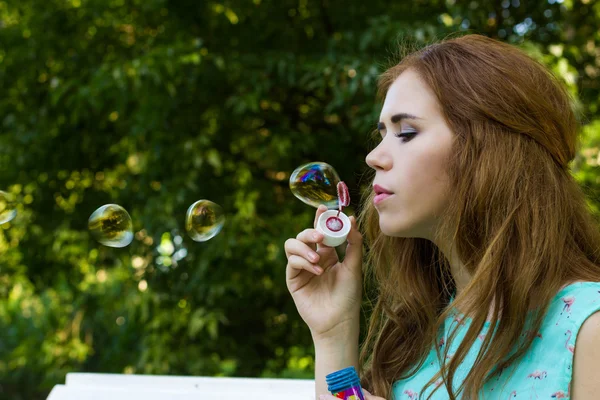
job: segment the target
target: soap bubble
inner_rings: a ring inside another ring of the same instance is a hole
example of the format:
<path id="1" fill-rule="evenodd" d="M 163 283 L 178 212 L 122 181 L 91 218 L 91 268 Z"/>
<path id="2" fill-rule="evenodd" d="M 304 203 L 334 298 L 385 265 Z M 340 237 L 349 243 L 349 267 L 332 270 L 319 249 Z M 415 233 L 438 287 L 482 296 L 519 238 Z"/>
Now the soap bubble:
<path id="1" fill-rule="evenodd" d="M 16 205 L 14 199 L 12 195 L 3 191 L 0 191 L 0 225 L 10 221 L 14 219 L 17 213 L 16 210 Z"/>
<path id="2" fill-rule="evenodd" d="M 316 208 L 321 204 L 325 204 L 328 209 L 333 209 L 338 208 L 338 198 L 337 185 L 340 180 L 339 176 L 332 166 L 323 162 L 313 162 L 303 165 L 295 169 L 290 177 L 289 185 L 293 194 L 304 203 Z"/>
<path id="3" fill-rule="evenodd" d="M 105 246 L 119 248 L 129 245 L 133 239 L 133 226 L 131 218 L 127 211 L 122 207 L 116 204 L 108 204 L 99 208 L 93 212 L 88 221 L 88 228 L 96 240 Z"/>
<path id="4" fill-rule="evenodd" d="M 207 241 L 217 235 L 221 230 L 224 224 L 225 220 L 222 208 L 219 205 L 208 200 L 199 200 L 191 205 L 187 211 L 185 222 L 185 227 L 188 234 L 194 241 L 201 242 Z"/>

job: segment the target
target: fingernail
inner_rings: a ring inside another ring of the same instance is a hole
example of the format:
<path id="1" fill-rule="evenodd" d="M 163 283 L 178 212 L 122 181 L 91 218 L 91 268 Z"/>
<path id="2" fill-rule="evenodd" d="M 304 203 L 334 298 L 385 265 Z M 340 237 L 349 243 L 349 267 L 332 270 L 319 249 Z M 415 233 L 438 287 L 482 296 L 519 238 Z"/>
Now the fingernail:
<path id="1" fill-rule="evenodd" d="M 316 261 L 317 257 L 317 254 L 313 252 L 311 252 L 310 254 L 309 252 L 309 257 L 312 261 Z"/>
<path id="2" fill-rule="evenodd" d="M 320 274 L 324 271 L 323 270 L 321 267 L 315 266 L 314 269 L 318 274 Z"/>

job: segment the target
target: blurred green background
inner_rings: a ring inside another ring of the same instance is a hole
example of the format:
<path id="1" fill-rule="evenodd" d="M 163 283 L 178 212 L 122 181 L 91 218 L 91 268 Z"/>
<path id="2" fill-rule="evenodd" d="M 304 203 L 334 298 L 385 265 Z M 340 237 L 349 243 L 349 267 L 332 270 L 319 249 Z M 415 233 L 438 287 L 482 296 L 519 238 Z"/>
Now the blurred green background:
<path id="1" fill-rule="evenodd" d="M 380 106 L 375 100 L 376 79 L 404 41 L 423 45 L 457 32 L 481 33 L 519 46 L 551 68 L 578 98 L 585 117 L 580 150 L 572 171 L 589 195 L 590 208 L 599 215 L 600 79 L 600 1 L 448 1 L 216 0 L 0 0 L 0 189 L 16 195 L 18 216 L 0 227 L 0 399 L 41 399 L 71 371 L 151 374 L 312 378 L 314 365 L 311 335 L 297 313 L 285 285 L 284 241 L 312 224 L 315 210 L 296 199 L 288 188 L 289 175 L 298 165 L 315 160 L 332 164 L 350 188 L 353 206 L 366 185 L 364 158 L 372 145 L 367 137 L 378 121 Z M 109 202 L 124 206 L 133 218 L 135 238 L 130 246 L 120 249 L 103 247 L 91 238 L 86 223 L 93 210 Z M 186 208 L 198 199 L 209 199 L 223 206 L 228 220 L 220 234 L 208 242 L 195 243 L 183 231 Z"/>

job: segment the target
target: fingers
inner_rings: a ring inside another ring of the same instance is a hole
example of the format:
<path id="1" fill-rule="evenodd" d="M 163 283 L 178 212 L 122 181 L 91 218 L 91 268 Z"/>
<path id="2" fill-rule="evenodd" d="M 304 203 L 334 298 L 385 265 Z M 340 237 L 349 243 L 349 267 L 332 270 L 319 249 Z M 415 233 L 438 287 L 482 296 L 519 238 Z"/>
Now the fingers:
<path id="1" fill-rule="evenodd" d="M 313 226 L 316 230 L 316 228 L 318 220 L 321 215 L 322 214 L 328 210 L 326 206 L 322 204 L 317 208 L 314 221 Z"/>
<path id="2" fill-rule="evenodd" d="M 319 275 L 323 273 L 323 269 L 318 264 L 321 256 L 316 251 L 316 243 L 323 239 L 322 234 L 313 229 L 307 229 L 299 234 L 297 239 L 288 239 L 285 243 L 284 247 L 288 262 L 286 272 L 286 278 L 291 279 L 295 277 L 304 270 L 314 274 Z"/>
<path id="3" fill-rule="evenodd" d="M 303 269 L 314 274 L 318 275 L 322 274 L 323 270 L 319 265 L 311 263 L 304 258 L 296 255 L 291 255 L 288 260 L 288 265 L 287 278 L 291 279 L 298 275 Z"/>
<path id="4" fill-rule="evenodd" d="M 317 252 L 317 244 L 323 240 L 323 234 L 314 229 L 306 229 L 297 235 L 296 239 L 291 238 L 286 241 L 284 246 L 286 254 L 286 257 L 288 257 L 292 254 L 303 256 L 308 256 L 312 252 Z"/>
<path id="5" fill-rule="evenodd" d="M 315 229 L 306 229 L 297 235 L 296 239 L 304 243 L 314 250 L 316 251 L 317 245 L 323 240 L 324 236 L 323 234 Z"/>
<path id="6" fill-rule="evenodd" d="M 352 216 L 348 219 L 350 219 L 352 226 L 352 228 L 347 238 L 348 246 L 347 244 L 346 251 L 344 261 L 356 274 L 360 275 L 361 273 L 363 261 L 363 238 L 361 234 L 358 229 L 356 220 L 354 216 Z"/>
<path id="7" fill-rule="evenodd" d="M 291 238 L 286 241 L 284 247 L 286 256 L 288 259 L 288 263 L 286 271 L 286 276 L 288 280 L 296 277 L 303 271 L 307 271 L 313 274 L 320 275 L 323 273 L 323 268 L 319 264 L 321 257 L 318 251 L 329 247 L 322 244 L 324 235 L 315 229 L 306 229 L 297 235 L 296 239 Z M 324 205 L 320 205 L 317 210 L 315 217 L 314 224 L 316 226 L 318 219 L 328 208 Z"/>
<path id="8" fill-rule="evenodd" d="M 348 243 L 354 245 L 354 244 L 361 245 L 363 241 L 363 237 L 359 230 L 358 231 L 358 227 L 355 216 L 351 216 L 349 217 L 352 226 L 347 238 Z"/>

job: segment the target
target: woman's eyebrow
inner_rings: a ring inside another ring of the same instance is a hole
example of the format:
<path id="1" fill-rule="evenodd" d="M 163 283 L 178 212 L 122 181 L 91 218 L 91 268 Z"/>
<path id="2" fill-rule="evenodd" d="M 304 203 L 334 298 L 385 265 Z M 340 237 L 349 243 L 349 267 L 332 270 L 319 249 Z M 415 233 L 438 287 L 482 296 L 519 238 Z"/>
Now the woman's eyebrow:
<path id="1" fill-rule="evenodd" d="M 421 118 L 411 114 L 405 113 L 400 113 L 393 115 L 391 118 L 391 122 L 395 124 L 403 120 L 404 119 L 410 119 L 419 120 L 423 118 Z M 380 130 L 385 129 L 385 125 L 383 122 L 379 122 L 376 128 Z"/>

